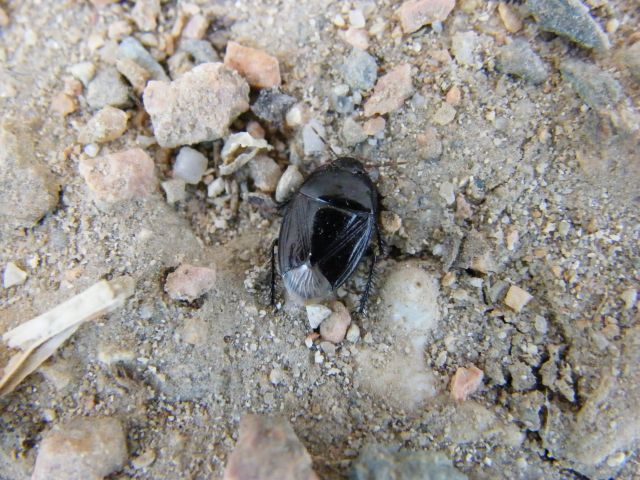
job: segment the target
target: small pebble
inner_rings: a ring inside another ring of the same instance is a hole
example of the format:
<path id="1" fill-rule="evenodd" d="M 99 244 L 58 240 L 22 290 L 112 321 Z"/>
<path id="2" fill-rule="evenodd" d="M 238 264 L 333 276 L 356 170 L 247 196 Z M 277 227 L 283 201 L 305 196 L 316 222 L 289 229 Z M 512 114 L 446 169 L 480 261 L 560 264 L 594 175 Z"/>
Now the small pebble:
<path id="1" fill-rule="evenodd" d="M 127 80 L 132 86 L 134 90 L 137 94 L 141 94 L 144 90 L 149 79 L 150 75 L 148 71 L 132 60 L 128 59 L 119 59 L 116 63 L 116 68 Z"/>
<path id="2" fill-rule="evenodd" d="M 481 387 L 484 375 L 484 372 L 473 365 L 468 368 L 458 367 L 451 381 L 451 395 L 454 400 L 460 401 L 464 401 Z"/>
<path id="3" fill-rule="evenodd" d="M 533 297 L 529 293 L 517 286 L 511 285 L 503 302 L 509 307 L 516 312 L 521 312 L 524 307 Z"/>
<path id="4" fill-rule="evenodd" d="M 523 28 L 523 21 L 515 11 L 512 6 L 505 2 L 500 2 L 498 5 L 498 9 L 499 15 L 507 31 L 511 33 L 516 33 Z"/>
<path id="5" fill-rule="evenodd" d="M 317 329 L 323 321 L 332 314 L 332 310 L 324 305 L 318 304 L 310 304 L 305 307 L 306 309 L 307 316 L 311 329 Z"/>
<path id="6" fill-rule="evenodd" d="M 361 29 L 365 27 L 365 19 L 362 11 L 358 9 L 353 9 L 355 10 L 350 10 L 348 15 L 349 21 L 350 26 L 354 28 Z"/>
<path id="7" fill-rule="evenodd" d="M 326 134 L 324 126 L 318 121 L 314 119 L 307 123 L 303 128 L 302 133 L 302 137 L 305 155 L 312 155 L 322 153 L 325 149 L 326 145 L 323 139 Z"/>
<path id="8" fill-rule="evenodd" d="M 444 102 L 436 112 L 432 118 L 433 123 L 444 126 L 450 123 L 455 119 L 456 114 L 456 110 L 451 104 Z"/>
<path id="9" fill-rule="evenodd" d="M 336 344 L 340 343 L 345 337 L 348 328 L 351 322 L 351 317 L 346 307 L 340 302 L 332 302 L 332 314 L 320 324 L 320 334 L 323 339 Z"/>
<path id="10" fill-rule="evenodd" d="M 296 165 L 289 165 L 281 177 L 276 188 L 275 200 L 280 203 L 285 201 L 301 186 L 304 181 L 303 177 Z"/>
<path id="11" fill-rule="evenodd" d="M 448 16 L 455 6 L 455 0 L 409 0 L 404 2 L 396 12 L 403 30 L 405 34 L 412 33 L 420 29 L 422 26 L 444 21 Z"/>
<path id="12" fill-rule="evenodd" d="M 452 205 L 455 201 L 455 196 L 454 185 L 449 182 L 443 182 L 439 188 L 439 194 L 445 201 L 448 205 Z"/>
<path id="13" fill-rule="evenodd" d="M 335 356 L 336 352 L 336 345 L 331 342 L 327 341 L 322 341 L 324 342 L 320 342 L 319 346 L 321 350 L 327 357 L 331 357 Z"/>
<path id="14" fill-rule="evenodd" d="M 183 179 L 179 178 L 173 178 L 175 179 L 170 179 L 161 183 L 162 188 L 165 192 L 167 203 L 172 204 L 186 199 L 186 191 L 185 189 L 186 183 Z"/>
<path id="15" fill-rule="evenodd" d="M 68 68 L 69 73 L 82 82 L 85 87 L 88 86 L 89 82 L 93 79 L 96 71 L 95 67 L 93 63 L 88 61 L 79 63 L 73 65 Z"/>
<path id="16" fill-rule="evenodd" d="M 89 83 L 86 96 L 87 103 L 93 108 L 99 109 L 106 106 L 123 107 L 130 105 L 129 89 L 118 71 L 114 68 L 108 68 L 99 72 L 91 82 Z"/>
<path id="17" fill-rule="evenodd" d="M 341 73 L 344 80 L 352 89 L 365 91 L 371 89 L 375 84 L 377 77 L 377 64 L 375 58 L 366 52 L 357 48 L 353 48 L 340 68 Z"/>
<path id="18" fill-rule="evenodd" d="M 56 426 L 50 431 L 46 433 L 39 446 L 35 465 L 32 476 L 32 480 L 52 480 L 100 479 L 123 468 L 128 458 L 126 438 L 121 422 L 115 418 L 103 417 L 76 417 L 71 420 Z"/>
<path id="19" fill-rule="evenodd" d="M 547 68 L 540 58 L 531 48 L 527 40 L 517 39 L 504 46 L 499 48 L 496 68 L 501 72 L 519 77 L 534 84 L 542 84 L 548 77 L 549 73 Z"/>
<path id="20" fill-rule="evenodd" d="M 186 39 L 194 39 L 199 40 L 204 38 L 210 23 L 208 19 L 204 15 L 200 14 L 196 14 L 190 18 L 182 32 L 182 37 Z"/>
<path id="21" fill-rule="evenodd" d="M 155 189 L 156 185 L 155 166 L 153 161 L 145 151 L 139 148 L 127 150 L 98 157 L 81 159 L 79 166 L 80 173 L 84 178 L 89 188 L 94 194 L 97 200 L 109 203 L 141 197 L 150 195 Z"/>
<path id="22" fill-rule="evenodd" d="M 166 279 L 164 289 L 172 300 L 192 302 L 211 290 L 215 286 L 216 276 L 216 272 L 215 268 L 194 266 L 189 264 L 181 264 L 177 269 L 169 274 Z"/>
<path id="23" fill-rule="evenodd" d="M 96 142 L 97 143 L 105 143 L 119 138 L 126 130 L 128 118 L 126 112 L 110 106 L 106 106 L 100 110 L 92 117 L 84 128 L 79 132 L 78 141 L 84 144 Z"/>
<path id="24" fill-rule="evenodd" d="M 95 143 L 88 143 L 90 144 L 85 145 L 83 149 L 84 152 L 88 157 L 93 158 L 97 156 L 99 154 L 100 150 L 100 146 Z"/>
<path id="25" fill-rule="evenodd" d="M 613 107 L 620 101 L 623 95 L 623 89 L 619 82 L 609 73 L 601 70 L 594 64 L 574 59 L 566 59 L 560 65 L 560 71 L 564 80 L 570 83 L 579 96 L 588 106 L 597 110 Z"/>
<path id="26" fill-rule="evenodd" d="M 475 57 L 474 52 L 477 42 L 477 34 L 471 31 L 466 32 L 457 32 L 452 37 L 452 44 L 451 48 L 455 58 L 458 63 L 465 66 L 475 66 Z"/>
<path id="27" fill-rule="evenodd" d="M 225 65 L 235 70 L 243 76 L 251 86 L 259 88 L 269 88 L 281 86 L 281 79 L 278 59 L 261 50 L 243 46 L 235 42 L 228 42 L 224 60 Z"/>
<path id="28" fill-rule="evenodd" d="M 446 95 L 445 100 L 449 105 L 455 106 L 459 104 L 461 99 L 461 93 L 460 89 L 456 86 L 454 84 L 449 90 Z"/>
<path id="29" fill-rule="evenodd" d="M 157 18 L 161 11 L 160 0 L 136 0 L 135 5 L 131 12 L 133 20 L 141 31 L 154 31 L 157 26 Z"/>
<path id="30" fill-rule="evenodd" d="M 355 48 L 362 50 L 367 50 L 369 46 L 369 42 L 368 33 L 365 29 L 359 28 L 354 28 L 352 27 L 344 31 L 340 31 L 340 35 L 343 40 L 350 45 Z"/>
<path id="31" fill-rule="evenodd" d="M 225 190 L 225 181 L 221 178 L 216 178 L 208 185 L 207 190 L 207 196 L 211 198 L 217 197 L 221 195 Z"/>
<path id="32" fill-rule="evenodd" d="M 629 288 L 624 290 L 620 296 L 621 299 L 624 303 L 624 307 L 627 311 L 633 309 L 636 304 L 637 300 L 637 290 L 633 288 Z"/>
<path id="33" fill-rule="evenodd" d="M 249 86 L 236 72 L 219 63 L 206 63 L 197 66 L 173 82 L 150 81 L 145 89 L 143 97 L 144 105 L 151 118 L 156 138 L 161 147 L 174 147 L 219 139 L 226 135 L 230 123 L 238 116 L 249 108 Z"/>
<path id="34" fill-rule="evenodd" d="M 76 99 L 64 93 L 65 92 L 61 92 L 54 96 L 51 102 L 50 107 L 52 111 L 56 113 L 62 117 L 65 117 L 70 114 L 77 110 L 78 106 Z"/>
<path id="35" fill-rule="evenodd" d="M 148 74 L 148 78 L 160 81 L 168 81 L 169 79 L 164 69 L 142 44 L 135 37 L 127 37 L 121 41 L 117 49 L 116 60 L 129 60 L 134 62 L 145 70 Z"/>
<path id="36" fill-rule="evenodd" d="M 4 8 L 0 7 L 0 27 L 4 27 L 3 28 L 8 26 L 10 22 L 10 20 L 9 16 Z"/>
<path id="37" fill-rule="evenodd" d="M 233 452 L 229 455 L 222 480 L 315 480 L 319 478 L 312 469 L 312 460 L 304 446 L 297 437 L 289 422 L 282 418 L 253 414 L 245 414 L 240 423 L 238 439 Z"/>
<path id="38" fill-rule="evenodd" d="M 363 129 L 366 134 L 370 136 L 377 136 L 381 135 L 384 131 L 386 126 L 386 120 L 382 117 L 375 117 L 371 118 L 364 122 Z"/>
<path id="39" fill-rule="evenodd" d="M 362 125 L 354 120 L 353 118 L 347 117 L 344 122 L 341 131 L 341 137 L 343 141 L 346 146 L 353 146 L 366 140 L 368 136 L 364 130 Z"/>
<path id="40" fill-rule="evenodd" d="M 251 111 L 260 119 L 273 125 L 278 128 L 282 126 L 288 111 L 295 104 L 296 100 L 294 97 L 284 94 L 279 89 L 276 88 L 272 89 L 264 89 L 260 91 L 257 99 L 251 107 Z"/>
<path id="41" fill-rule="evenodd" d="M 8 262 L 5 267 L 3 274 L 3 287 L 8 288 L 24 284 L 27 278 L 27 273 L 23 270 L 18 267 L 14 262 Z"/>
<path id="42" fill-rule="evenodd" d="M 364 116 L 369 117 L 377 114 L 382 115 L 398 109 L 403 105 L 405 100 L 413 94 L 413 87 L 411 75 L 411 66 L 408 64 L 403 64 L 394 68 L 385 75 L 379 79 L 375 86 L 373 93 L 364 106 Z"/>
<path id="43" fill-rule="evenodd" d="M 355 343 L 359 340 L 360 336 L 360 329 L 358 325 L 354 323 L 352 323 L 349 327 L 346 334 L 346 338 L 349 342 L 354 343 Z"/>
<path id="44" fill-rule="evenodd" d="M 249 174 L 254 183 L 255 187 L 259 190 L 266 193 L 271 193 L 275 192 L 282 173 L 280 166 L 271 158 L 265 155 L 258 155 L 249 162 Z"/>
<path id="45" fill-rule="evenodd" d="M 394 212 L 388 211 L 381 211 L 380 218 L 381 226 L 383 230 L 387 235 L 391 235 L 399 231 L 402 225 L 402 221 L 401 217 Z"/>
<path id="46" fill-rule="evenodd" d="M 205 155 L 194 149 L 189 147 L 182 147 L 176 157 L 173 167 L 173 173 L 174 177 L 183 179 L 186 183 L 195 185 L 198 184 L 201 180 L 207 167 L 208 161 Z"/>

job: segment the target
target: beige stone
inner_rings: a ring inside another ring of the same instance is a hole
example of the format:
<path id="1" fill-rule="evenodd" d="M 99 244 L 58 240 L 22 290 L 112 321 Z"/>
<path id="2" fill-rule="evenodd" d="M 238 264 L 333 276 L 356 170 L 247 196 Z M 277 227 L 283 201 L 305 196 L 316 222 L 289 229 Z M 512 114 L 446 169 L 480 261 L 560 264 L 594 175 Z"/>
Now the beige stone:
<path id="1" fill-rule="evenodd" d="M 207 267 L 200 267 L 188 264 L 182 264 L 173 272 L 168 275 L 165 284 L 165 290 L 171 299 L 192 302 L 203 295 L 214 287 L 216 279 L 216 272 L 215 268 Z"/>
<path id="2" fill-rule="evenodd" d="M 128 117 L 125 111 L 110 106 L 106 106 L 95 114 L 81 131 L 78 137 L 79 142 L 85 144 L 94 142 L 98 143 L 102 143 L 117 139 L 123 134 L 127 126 Z"/>
<path id="3" fill-rule="evenodd" d="M 404 102 L 413 92 L 413 88 L 411 74 L 411 66 L 408 64 L 401 64 L 390 71 L 379 79 L 376 84 L 372 95 L 367 101 L 364 106 L 364 116 L 369 117 L 378 114 L 382 115 L 398 109 L 402 106 Z"/>
<path id="4" fill-rule="evenodd" d="M 320 334 L 323 339 L 333 343 L 337 344 L 343 341 L 345 337 L 348 328 L 351 323 L 351 317 L 346 307 L 340 302 L 335 301 L 331 306 L 333 313 L 320 324 Z"/>
<path id="5" fill-rule="evenodd" d="M 235 42 L 228 42 L 224 61 L 225 65 L 235 70 L 243 76 L 251 86 L 259 88 L 269 88 L 281 85 L 281 78 L 278 60 L 274 57 L 260 50 L 243 46 Z"/>
<path id="6" fill-rule="evenodd" d="M 528 292 L 517 286 L 511 285 L 503 302 L 509 307 L 516 312 L 520 312 L 524 307 L 533 297 Z"/>
<path id="7" fill-rule="evenodd" d="M 484 375 L 483 371 L 473 365 L 468 368 L 460 367 L 456 370 L 451 382 L 451 394 L 452 398 L 458 401 L 463 401 L 478 390 L 482 384 Z"/>
<path id="8" fill-rule="evenodd" d="M 455 6 L 455 0 L 409 0 L 404 2 L 396 12 L 401 24 L 402 30 L 406 33 L 411 33 L 416 31 L 425 25 L 429 25 L 437 21 L 444 21 L 448 16 Z"/>

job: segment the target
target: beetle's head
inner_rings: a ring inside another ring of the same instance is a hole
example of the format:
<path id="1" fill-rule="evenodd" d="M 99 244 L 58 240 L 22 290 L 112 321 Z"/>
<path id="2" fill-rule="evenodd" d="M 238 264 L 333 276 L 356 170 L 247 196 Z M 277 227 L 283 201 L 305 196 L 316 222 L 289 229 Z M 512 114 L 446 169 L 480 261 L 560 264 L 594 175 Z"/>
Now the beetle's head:
<path id="1" fill-rule="evenodd" d="M 332 167 L 354 174 L 364 174 L 366 171 L 364 166 L 359 160 L 349 157 L 341 157 L 332 162 Z"/>

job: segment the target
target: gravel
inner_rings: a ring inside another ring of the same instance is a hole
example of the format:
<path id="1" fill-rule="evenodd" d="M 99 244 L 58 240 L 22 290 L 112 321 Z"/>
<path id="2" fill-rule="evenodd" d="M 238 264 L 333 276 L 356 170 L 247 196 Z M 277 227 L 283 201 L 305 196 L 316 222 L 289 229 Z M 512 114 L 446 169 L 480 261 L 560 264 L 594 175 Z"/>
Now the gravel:
<path id="1" fill-rule="evenodd" d="M 352 89 L 359 90 L 370 90 L 374 85 L 377 78 L 377 71 L 378 67 L 375 58 L 366 52 L 357 48 L 353 48 L 349 54 L 345 59 L 341 67 L 341 73 L 344 80 Z"/>
<path id="2" fill-rule="evenodd" d="M 87 103 L 94 109 L 99 109 L 107 106 L 120 107 L 127 107 L 132 103 L 129 94 L 129 88 L 118 71 L 114 68 L 107 68 L 98 72 L 94 79 L 88 85 L 86 96 Z"/>
<path id="3" fill-rule="evenodd" d="M 279 64 L 278 59 L 260 50 L 243 46 L 235 42 L 228 42 L 224 60 L 225 65 L 235 70 L 246 79 L 249 84 L 253 87 L 260 88 L 272 88 L 280 86 L 281 80 Z"/>
<path id="4" fill-rule="evenodd" d="M 127 128 L 128 116 L 124 111 L 110 106 L 106 106 L 100 110 L 91 118 L 80 132 L 78 136 L 78 141 L 85 144 L 92 143 L 105 143 L 116 139 L 123 135 Z"/>
<path id="5" fill-rule="evenodd" d="M 305 307 L 309 324 L 311 329 L 317 329 L 323 321 L 332 314 L 332 310 L 324 305 L 316 304 L 310 304 Z"/>
<path id="6" fill-rule="evenodd" d="M 27 272 L 26 272 L 19 267 L 13 262 L 8 262 L 5 267 L 3 273 L 3 287 L 5 289 L 24 284 L 28 276 Z"/>
<path id="7" fill-rule="evenodd" d="M 261 191 L 267 193 L 271 193 L 275 192 L 282 173 L 280 166 L 271 158 L 265 155 L 258 155 L 249 162 L 249 174 L 254 183 L 255 187 Z"/>
<path id="8" fill-rule="evenodd" d="M 521 39 L 517 39 L 512 42 L 500 48 L 498 55 L 498 62 L 496 66 L 498 70 L 506 74 L 514 75 L 534 84 L 540 84 L 546 81 L 549 74 L 547 68 L 540 58 L 531 48 L 527 41 Z"/>
<path id="9" fill-rule="evenodd" d="M 400 21 L 404 33 L 412 33 L 420 29 L 422 26 L 444 21 L 449 15 L 455 6 L 455 0 L 409 0 L 402 3 L 396 14 Z"/>
<path id="10" fill-rule="evenodd" d="M 206 156 L 194 149 L 189 147 L 182 147 L 175 159 L 173 167 L 173 173 L 174 177 L 182 179 L 187 183 L 195 185 L 200 182 L 207 168 L 208 161 Z"/>
<path id="11" fill-rule="evenodd" d="M 251 107 L 251 111 L 259 118 L 277 128 L 282 127 L 287 111 L 295 104 L 296 100 L 294 97 L 285 94 L 275 87 L 274 89 L 262 89 L 259 94 L 258 97 Z"/>
<path id="12" fill-rule="evenodd" d="M 117 52 L 117 60 L 131 60 L 148 72 L 150 78 L 154 80 L 165 81 L 170 81 L 164 69 L 142 44 L 135 37 L 126 37 L 119 44 Z"/>

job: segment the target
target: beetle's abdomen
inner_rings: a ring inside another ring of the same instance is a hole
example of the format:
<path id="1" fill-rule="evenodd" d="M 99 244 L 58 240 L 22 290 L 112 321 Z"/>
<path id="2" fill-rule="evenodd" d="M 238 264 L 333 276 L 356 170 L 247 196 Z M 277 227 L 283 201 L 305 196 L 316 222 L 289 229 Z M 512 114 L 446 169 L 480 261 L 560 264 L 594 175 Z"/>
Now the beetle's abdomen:
<path id="1" fill-rule="evenodd" d="M 308 300 L 316 298 L 323 298 L 330 294 L 332 290 L 332 286 L 322 273 L 317 265 L 313 266 L 309 260 L 301 265 L 286 272 L 283 276 L 283 280 L 286 290 L 303 300 Z"/>

